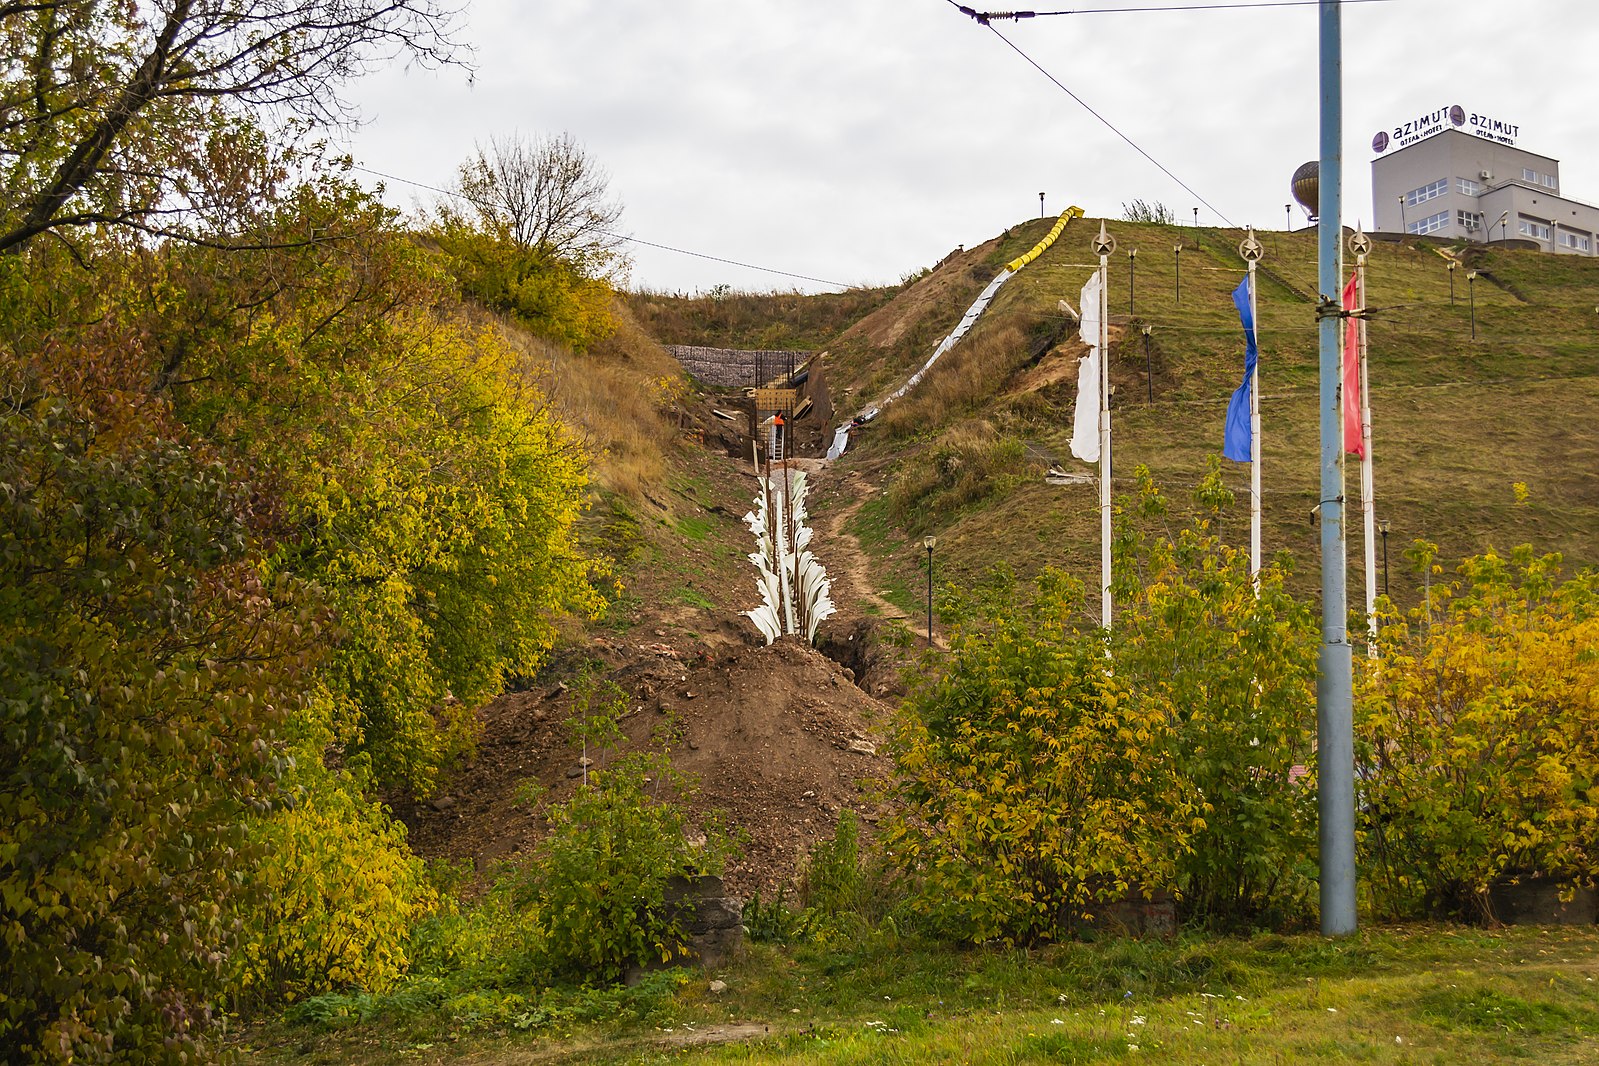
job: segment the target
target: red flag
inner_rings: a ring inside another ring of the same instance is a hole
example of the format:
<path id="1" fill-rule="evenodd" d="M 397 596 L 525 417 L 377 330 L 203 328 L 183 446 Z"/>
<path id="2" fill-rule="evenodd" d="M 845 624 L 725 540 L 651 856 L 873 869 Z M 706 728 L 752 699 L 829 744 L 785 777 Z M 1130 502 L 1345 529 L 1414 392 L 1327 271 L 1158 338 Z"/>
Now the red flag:
<path id="1" fill-rule="evenodd" d="M 1346 453 L 1365 458 L 1361 416 L 1360 358 L 1359 343 L 1359 319 L 1346 316 L 1345 344 L 1343 358 L 1342 397 L 1343 401 L 1344 445 Z M 1348 313 L 1358 309 L 1357 276 L 1352 274 L 1343 294 L 1343 309 Z"/>

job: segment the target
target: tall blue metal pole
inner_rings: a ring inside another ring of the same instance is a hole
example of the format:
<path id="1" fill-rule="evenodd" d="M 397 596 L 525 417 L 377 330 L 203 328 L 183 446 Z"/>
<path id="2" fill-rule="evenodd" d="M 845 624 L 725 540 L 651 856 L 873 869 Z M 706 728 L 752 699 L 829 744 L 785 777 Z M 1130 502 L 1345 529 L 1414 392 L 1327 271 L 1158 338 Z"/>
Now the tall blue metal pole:
<path id="1" fill-rule="evenodd" d="M 1352 659 L 1347 627 L 1346 553 L 1343 494 L 1340 327 L 1341 257 L 1341 131 L 1342 125 L 1340 4 L 1334 0 L 1321 0 L 1319 9 L 1320 75 L 1320 121 L 1318 279 L 1321 304 L 1318 326 L 1320 362 L 1320 515 L 1322 582 L 1322 629 L 1317 688 L 1321 931 L 1326 936 L 1348 935 L 1356 930 L 1356 902 L 1352 701 Z"/>

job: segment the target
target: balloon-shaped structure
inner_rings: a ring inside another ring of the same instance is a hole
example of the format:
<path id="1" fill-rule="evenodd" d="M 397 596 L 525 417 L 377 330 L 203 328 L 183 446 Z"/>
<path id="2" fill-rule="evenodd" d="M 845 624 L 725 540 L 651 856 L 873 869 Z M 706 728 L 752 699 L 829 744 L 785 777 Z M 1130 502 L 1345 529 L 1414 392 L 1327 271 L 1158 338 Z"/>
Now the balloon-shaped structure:
<path id="1" fill-rule="evenodd" d="M 1291 180 L 1291 187 L 1294 198 L 1305 210 L 1311 221 L 1317 221 L 1319 210 L 1319 161 L 1311 160 L 1296 168 Z"/>

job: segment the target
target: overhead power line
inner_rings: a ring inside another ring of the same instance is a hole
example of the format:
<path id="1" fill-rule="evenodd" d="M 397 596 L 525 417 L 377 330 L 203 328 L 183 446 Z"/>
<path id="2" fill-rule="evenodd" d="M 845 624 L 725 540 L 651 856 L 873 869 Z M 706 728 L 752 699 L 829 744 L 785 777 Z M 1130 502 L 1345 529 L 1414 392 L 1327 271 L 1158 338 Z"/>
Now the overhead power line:
<path id="1" fill-rule="evenodd" d="M 770 267 L 762 266 L 650 241 L 629 235 L 602 230 L 595 230 L 604 236 L 657 249 L 748 269 L 845 289 L 854 288 L 850 284 L 827 279 L 823 279 Z M 356 164 L 351 164 L 351 168 L 379 177 L 486 207 L 491 207 L 457 190 L 447 189 Z"/>
<path id="2" fill-rule="evenodd" d="M 1017 20 L 1040 17 L 1076 15 L 1227 10 L 1308 6 L 1319 6 L 1323 0 L 1260 0 L 1256 2 L 1231 2 L 1074 9 L 1038 11 L 1023 10 L 1000 12 L 981 12 L 951 0 L 946 1 L 982 25 L 988 25 L 995 20 Z M 1392 0 L 1335 0 L 1342 5 L 1361 3 L 1384 3 Z"/>
<path id="3" fill-rule="evenodd" d="M 952 0 L 946 0 L 950 5 L 991 31 L 1020 56 L 1131 147 L 1229 225 L 1236 226 L 1232 220 L 1070 89 L 994 26 L 994 20 L 1018 20 L 1028 18 L 1082 14 L 1101 14 L 1268 8 L 1320 5 L 1321 0 L 1260 0 L 1256 2 L 1232 2 L 1178 5 L 1155 5 L 1132 7 L 1048 10 L 1043 11 L 981 12 Z M 1389 0 L 1336 0 L 1339 4 L 1391 2 Z"/>
<path id="4" fill-rule="evenodd" d="M 983 25 L 1050 81 L 1142 156 L 1230 226 L 1237 227 L 1232 220 L 1142 147 L 1102 115 L 991 24 L 984 21 Z"/>

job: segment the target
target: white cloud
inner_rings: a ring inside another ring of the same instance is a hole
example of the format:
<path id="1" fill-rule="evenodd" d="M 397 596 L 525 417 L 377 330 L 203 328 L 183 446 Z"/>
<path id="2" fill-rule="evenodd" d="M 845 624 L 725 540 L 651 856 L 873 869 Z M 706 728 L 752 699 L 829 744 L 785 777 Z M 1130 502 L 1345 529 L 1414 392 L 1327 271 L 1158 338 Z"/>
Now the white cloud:
<path id="1" fill-rule="evenodd" d="M 1113 218 L 1132 199 L 1163 202 L 1188 220 L 1196 199 L 1102 125 L 995 36 L 941 0 L 673 0 L 542 0 L 537 4 L 479 0 L 470 7 L 467 35 L 479 52 L 475 82 L 456 71 L 385 70 L 353 87 L 368 121 L 350 144 L 364 165 L 429 184 L 447 184 L 455 163 L 495 134 L 570 132 L 610 171 L 628 231 L 647 240 L 845 282 L 887 282 L 1036 214 L 1039 189 L 1053 213 L 1072 203 Z M 1293 169 L 1318 151 L 1317 11 L 1303 8 L 1083 15 L 995 24 L 1002 33 L 1233 221 L 1278 229 Z M 1582 0 L 1506 6 L 1493 0 L 1397 1 L 1344 7 L 1345 221 L 1370 217 L 1370 133 L 1440 100 L 1502 115 L 1522 125 L 1521 146 L 1562 159 L 1563 188 L 1575 199 L 1599 202 L 1599 157 L 1584 69 L 1599 47 L 1599 23 Z M 637 247 L 635 283 L 664 289 L 788 287 L 788 279 Z M 412 192 L 391 184 L 391 199 L 408 204 Z M 1202 223 L 1221 221 L 1202 207 Z"/>

